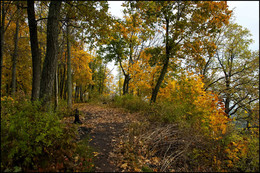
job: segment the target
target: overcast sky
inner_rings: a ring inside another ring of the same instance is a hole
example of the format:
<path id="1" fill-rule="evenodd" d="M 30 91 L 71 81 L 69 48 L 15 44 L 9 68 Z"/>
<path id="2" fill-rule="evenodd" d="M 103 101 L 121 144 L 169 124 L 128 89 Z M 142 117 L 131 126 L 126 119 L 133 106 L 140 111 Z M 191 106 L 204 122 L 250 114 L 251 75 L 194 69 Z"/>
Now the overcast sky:
<path id="1" fill-rule="evenodd" d="M 238 24 L 249 29 L 252 35 L 255 42 L 256 43 L 252 44 L 250 48 L 254 50 L 258 50 L 259 48 L 259 1 L 227 1 L 228 5 L 229 5 L 229 9 L 234 9 L 234 15 Z M 110 11 L 112 15 L 119 17 L 123 17 L 123 7 L 121 7 L 123 1 L 109 1 Z"/>
<path id="2" fill-rule="evenodd" d="M 236 23 L 246 28 L 251 32 L 253 41 L 255 42 L 249 47 L 253 50 L 259 50 L 259 1 L 227 1 L 228 6 L 229 4 L 229 9 L 233 10 L 234 8 L 234 14 Z M 123 1 L 109 1 L 110 11 L 112 15 L 119 17 L 123 17 L 123 7 L 121 7 Z M 113 70 L 113 74 L 115 75 L 117 70 Z"/>

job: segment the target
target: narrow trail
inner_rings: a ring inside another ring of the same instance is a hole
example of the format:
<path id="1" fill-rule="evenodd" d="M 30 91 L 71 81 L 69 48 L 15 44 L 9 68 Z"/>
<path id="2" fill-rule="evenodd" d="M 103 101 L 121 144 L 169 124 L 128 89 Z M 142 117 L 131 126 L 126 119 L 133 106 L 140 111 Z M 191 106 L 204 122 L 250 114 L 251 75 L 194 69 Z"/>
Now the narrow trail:
<path id="1" fill-rule="evenodd" d="M 95 166 L 95 172 L 115 172 L 122 171 L 117 166 L 112 157 L 109 156 L 113 155 L 114 146 L 115 148 L 118 141 L 118 137 L 127 132 L 127 124 L 133 121 L 137 117 L 133 114 L 128 113 L 122 110 L 124 109 L 114 108 L 110 108 L 108 107 L 89 104 L 83 103 L 85 104 L 77 104 L 77 106 L 80 111 L 80 119 L 82 123 L 81 127 L 84 127 L 91 130 L 89 132 L 91 139 L 90 144 L 94 149 L 97 153 L 96 152 L 96 157 L 94 162 Z"/>

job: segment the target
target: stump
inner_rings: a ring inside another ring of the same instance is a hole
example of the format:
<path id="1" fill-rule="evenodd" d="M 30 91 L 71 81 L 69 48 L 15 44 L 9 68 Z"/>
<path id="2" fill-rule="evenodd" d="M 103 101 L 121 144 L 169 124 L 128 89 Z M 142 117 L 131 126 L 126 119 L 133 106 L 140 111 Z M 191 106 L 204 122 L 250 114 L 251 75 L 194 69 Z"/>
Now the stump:
<path id="1" fill-rule="evenodd" d="M 82 124 L 82 123 L 79 118 L 79 110 L 77 109 L 75 109 L 75 115 L 74 113 L 75 118 L 74 123 L 77 124 L 75 123 L 81 124 Z"/>

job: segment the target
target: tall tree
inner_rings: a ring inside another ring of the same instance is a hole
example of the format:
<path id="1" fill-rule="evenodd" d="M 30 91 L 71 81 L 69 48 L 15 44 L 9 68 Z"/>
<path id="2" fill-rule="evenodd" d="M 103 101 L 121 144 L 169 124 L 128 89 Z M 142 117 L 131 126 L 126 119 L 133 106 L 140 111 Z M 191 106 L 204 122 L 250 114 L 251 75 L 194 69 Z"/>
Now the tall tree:
<path id="1" fill-rule="evenodd" d="M 125 15 L 123 20 L 119 20 L 115 19 L 110 32 L 111 34 L 105 42 L 105 46 L 102 47 L 99 52 L 101 55 L 105 53 L 104 58 L 109 61 L 115 60 L 117 64 L 118 62 L 124 76 L 123 89 L 123 95 L 128 94 L 129 87 L 129 83 L 131 79 L 130 72 L 129 74 L 129 69 L 135 62 L 140 56 L 140 52 L 144 49 L 144 44 L 148 39 L 150 35 L 151 30 L 144 24 L 141 18 L 141 14 L 136 11 L 136 8 L 132 8 L 132 6 L 127 3 L 123 5 L 127 7 L 124 11 Z"/>
<path id="2" fill-rule="evenodd" d="M 1 13 L 0 14 L 1 15 L 0 20 L 0 28 L 1 26 L 0 31 L 0 99 L 2 96 L 2 74 L 3 58 L 3 53 L 4 39 L 4 35 L 5 13 L 5 6 L 4 1 L 1 1 L 0 4 Z M 1 101 L 0 103 L 0 110 L 1 108 Z M 1 110 L 0 113 L 1 115 Z"/>
<path id="3" fill-rule="evenodd" d="M 30 36 L 31 50 L 33 66 L 33 72 L 32 91 L 31 100 L 37 100 L 39 97 L 40 90 L 41 72 L 41 58 L 39 50 L 38 42 L 37 29 L 37 22 L 35 18 L 35 12 L 34 5 L 34 1 L 27 0 L 27 9 L 29 26 Z"/>
<path id="4" fill-rule="evenodd" d="M 13 61 L 12 68 L 12 81 L 11 85 L 12 89 L 11 88 L 12 96 L 14 97 L 16 90 L 16 68 L 17 62 L 18 50 L 18 46 L 19 36 L 18 38 L 19 30 L 19 18 L 21 14 L 20 13 L 21 10 L 20 7 L 19 1 L 16 2 L 17 9 L 16 26 L 16 28 L 14 38 L 14 49 L 12 61 Z"/>
<path id="5" fill-rule="evenodd" d="M 64 6 L 63 14 L 61 15 L 66 16 L 65 21 L 67 23 L 63 29 L 67 39 L 67 49 L 65 54 L 67 55 L 62 61 L 67 63 L 67 72 L 66 93 L 68 90 L 68 106 L 71 107 L 72 103 L 72 77 L 74 81 L 74 74 L 73 74 L 76 70 L 73 66 L 73 61 L 72 57 L 75 58 L 73 54 L 72 56 L 71 50 L 75 45 L 76 47 L 79 45 L 83 46 L 84 43 L 89 43 L 90 47 L 94 47 L 97 41 L 102 39 L 103 35 L 107 34 L 106 29 L 108 27 L 107 23 L 109 22 L 109 16 L 107 12 L 108 8 L 107 2 L 103 1 L 67 1 Z M 63 82 L 61 88 L 63 91 Z M 64 72 L 63 79 L 65 78 Z M 101 19 L 104 22 L 100 22 Z M 63 71 L 65 72 L 66 67 Z M 83 88 L 79 86 L 78 88 Z M 64 59 L 67 58 L 67 61 Z M 82 50 L 78 51 L 81 52 Z M 65 80 L 60 80 L 63 81 Z"/>
<path id="6" fill-rule="evenodd" d="M 163 64 L 160 74 L 158 78 L 155 86 L 152 92 L 151 102 L 155 102 L 158 93 L 165 76 L 168 71 L 168 67 L 172 59 L 176 59 L 182 56 L 182 52 L 187 51 L 188 53 L 188 49 L 194 49 L 193 51 L 200 51 L 200 49 L 195 49 L 195 43 L 199 43 L 200 38 L 204 35 L 210 34 L 216 32 L 222 25 L 227 23 L 230 16 L 231 11 L 228 10 L 226 2 L 193 1 L 152 1 L 148 2 L 142 1 L 136 2 L 131 2 L 133 7 L 134 6 L 139 9 L 143 14 L 143 18 L 147 24 L 156 29 L 161 28 L 163 29 L 164 37 L 164 50 L 160 50 L 164 54 L 161 60 Z"/>
<path id="7" fill-rule="evenodd" d="M 60 13 L 61 5 L 62 1 L 51 1 L 49 8 L 48 18 L 47 27 L 47 43 L 46 56 L 44 62 L 41 79 L 40 88 L 40 96 L 39 98 L 43 100 L 43 105 L 47 105 L 50 102 L 52 94 L 55 76 L 56 71 L 57 67 L 57 60 L 58 44 L 59 24 Z"/>
<path id="8" fill-rule="evenodd" d="M 219 69 L 218 78 L 210 84 L 212 88 L 218 91 L 224 100 L 225 106 L 225 112 L 228 117 L 235 115 L 242 109 L 248 112 L 252 111 L 253 107 L 249 106 L 259 100 L 258 88 L 259 74 L 259 63 L 257 63 L 259 60 L 259 52 L 254 52 L 249 50 L 249 45 L 254 41 L 248 37 L 252 36 L 249 31 L 236 24 L 230 23 L 223 32 L 224 33 L 220 43 L 217 48 L 215 56 L 216 60 L 216 66 Z"/>
<path id="9" fill-rule="evenodd" d="M 67 78 L 68 94 L 68 103 L 67 103 L 69 108 L 72 108 L 72 84 L 71 67 L 71 48 L 70 37 L 70 33 L 69 18 L 67 18 L 66 34 L 67 36 Z"/>

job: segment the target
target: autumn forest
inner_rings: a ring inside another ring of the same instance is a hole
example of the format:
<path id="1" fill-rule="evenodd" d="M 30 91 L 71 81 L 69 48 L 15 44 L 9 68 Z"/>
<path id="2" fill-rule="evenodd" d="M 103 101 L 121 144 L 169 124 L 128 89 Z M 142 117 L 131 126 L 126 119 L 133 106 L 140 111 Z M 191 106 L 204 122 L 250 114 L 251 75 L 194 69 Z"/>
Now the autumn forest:
<path id="1" fill-rule="evenodd" d="M 0 1 L 0 47 L 1 65 L 0 69 L 1 125 L 1 172 L 105 172 L 109 171 L 126 172 L 259 172 L 259 51 L 251 50 L 250 45 L 254 42 L 248 29 L 236 23 L 233 12 L 225 1 L 125 1 L 122 6 L 124 7 L 123 18 L 114 17 L 109 11 L 109 3 L 105 1 Z"/>

